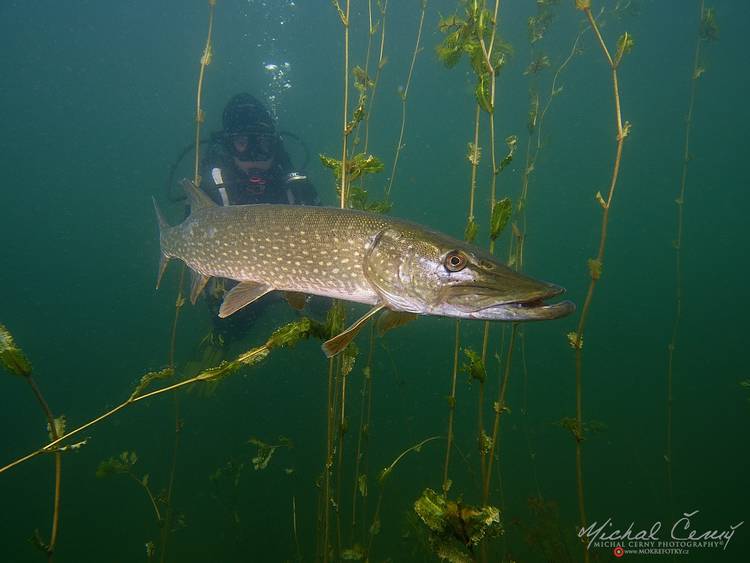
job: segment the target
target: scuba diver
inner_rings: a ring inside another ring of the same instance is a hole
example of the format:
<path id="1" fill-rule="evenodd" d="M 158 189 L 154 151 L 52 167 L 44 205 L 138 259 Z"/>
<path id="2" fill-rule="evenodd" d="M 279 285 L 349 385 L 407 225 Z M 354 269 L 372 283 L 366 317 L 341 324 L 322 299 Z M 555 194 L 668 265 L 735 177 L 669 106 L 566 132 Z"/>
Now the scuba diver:
<path id="1" fill-rule="evenodd" d="M 317 192 L 305 175 L 294 170 L 292 162 L 276 129 L 271 114 L 259 100 L 247 93 L 239 93 L 231 98 L 224 108 L 222 119 L 223 130 L 213 135 L 201 163 L 201 188 L 218 204 L 223 206 L 267 203 L 305 205 L 320 205 Z M 237 282 L 213 278 L 204 292 L 212 316 L 213 330 L 204 340 L 204 345 L 220 355 L 229 343 L 245 333 L 259 315 L 276 297 L 270 295 L 224 319 L 217 316 L 224 294 Z"/>
<path id="2" fill-rule="evenodd" d="M 241 93 L 232 97 L 225 107 L 222 118 L 223 130 L 213 135 L 201 167 L 201 187 L 218 205 L 238 205 L 263 203 L 320 205 L 316 190 L 306 177 L 293 169 L 293 165 L 280 137 L 277 133 L 270 113 L 259 100 L 247 93 Z"/>

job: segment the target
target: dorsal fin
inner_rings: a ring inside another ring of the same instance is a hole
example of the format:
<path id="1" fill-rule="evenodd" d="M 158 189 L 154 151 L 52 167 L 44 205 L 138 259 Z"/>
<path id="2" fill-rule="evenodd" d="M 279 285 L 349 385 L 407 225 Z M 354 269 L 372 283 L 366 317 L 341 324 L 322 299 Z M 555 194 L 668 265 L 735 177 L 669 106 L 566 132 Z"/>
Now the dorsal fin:
<path id="1" fill-rule="evenodd" d="M 218 206 L 206 193 L 201 190 L 189 179 L 183 179 L 180 183 L 188 199 L 192 212 L 199 209 Z"/>

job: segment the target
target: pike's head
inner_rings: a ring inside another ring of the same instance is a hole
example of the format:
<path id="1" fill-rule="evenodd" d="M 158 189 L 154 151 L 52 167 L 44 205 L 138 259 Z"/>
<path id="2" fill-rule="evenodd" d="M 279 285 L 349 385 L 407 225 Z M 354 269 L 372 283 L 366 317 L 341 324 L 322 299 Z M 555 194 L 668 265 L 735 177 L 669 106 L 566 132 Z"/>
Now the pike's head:
<path id="1" fill-rule="evenodd" d="M 364 260 L 364 273 L 369 282 L 389 307 L 395 310 L 425 314 L 474 319 L 516 321 L 551 320 L 571 314 L 576 306 L 568 300 L 547 305 L 545 301 L 564 292 L 563 288 L 519 274 L 479 249 L 441 234 L 416 228 L 399 230 L 390 228 L 379 233 L 371 242 Z"/>

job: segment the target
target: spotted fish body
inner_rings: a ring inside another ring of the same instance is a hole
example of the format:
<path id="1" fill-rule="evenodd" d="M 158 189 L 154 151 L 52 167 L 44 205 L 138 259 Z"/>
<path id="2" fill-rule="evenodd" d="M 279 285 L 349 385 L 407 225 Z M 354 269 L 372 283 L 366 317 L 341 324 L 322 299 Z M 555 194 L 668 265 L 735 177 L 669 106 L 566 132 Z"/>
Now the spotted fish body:
<path id="1" fill-rule="evenodd" d="M 196 299 L 210 277 L 228 278 L 239 282 L 224 298 L 219 315 L 225 317 L 269 292 L 279 290 L 317 295 L 373 305 L 373 309 L 348 329 L 334 345 L 324 344 L 324 350 L 330 355 L 341 349 L 368 318 L 381 310 L 409 315 L 422 314 L 491 320 L 521 321 L 554 319 L 570 314 L 576 308 L 569 300 L 545 305 L 544 300 L 562 293 L 562 288 L 515 272 L 479 248 L 407 221 L 363 211 L 333 208 L 267 204 L 220 207 L 187 180 L 183 186 L 190 200 L 192 213 L 182 224 L 170 228 L 156 208 L 161 230 L 160 236 L 162 257 L 159 279 L 170 257 L 182 260 L 193 272 L 192 302 Z"/>
<path id="2" fill-rule="evenodd" d="M 205 208 L 193 213 L 181 225 L 161 231 L 162 252 L 167 256 L 181 259 L 193 270 L 206 277 L 217 277 L 268 284 L 277 290 L 307 293 L 375 305 L 379 297 L 362 273 L 364 257 L 374 237 L 388 225 L 383 217 L 351 210 L 343 211 L 327 208 L 269 204 Z"/>

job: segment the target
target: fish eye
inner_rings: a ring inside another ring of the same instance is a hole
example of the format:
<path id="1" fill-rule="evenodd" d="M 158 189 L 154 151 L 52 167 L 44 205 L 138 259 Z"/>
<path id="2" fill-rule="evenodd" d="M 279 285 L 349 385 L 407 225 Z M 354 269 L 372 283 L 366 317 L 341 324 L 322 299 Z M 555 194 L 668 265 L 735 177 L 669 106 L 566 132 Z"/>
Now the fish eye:
<path id="1" fill-rule="evenodd" d="M 464 269 L 467 263 L 467 259 L 465 255 L 458 250 L 454 250 L 449 252 L 446 256 L 444 262 L 444 267 L 450 272 L 456 272 L 460 271 Z"/>

